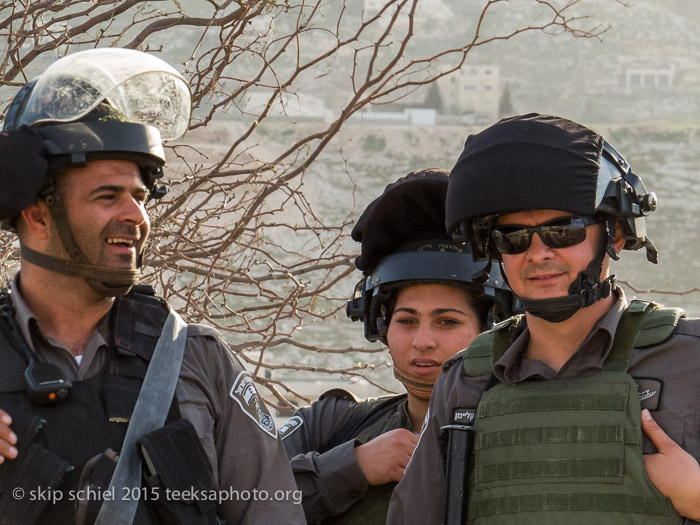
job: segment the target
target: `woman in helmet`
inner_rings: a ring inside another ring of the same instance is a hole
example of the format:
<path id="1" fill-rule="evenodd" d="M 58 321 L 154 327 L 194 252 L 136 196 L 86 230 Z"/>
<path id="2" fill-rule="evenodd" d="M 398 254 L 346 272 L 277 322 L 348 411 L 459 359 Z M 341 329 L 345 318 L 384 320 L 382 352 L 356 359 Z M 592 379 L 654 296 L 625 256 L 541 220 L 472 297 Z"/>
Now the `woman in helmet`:
<path id="1" fill-rule="evenodd" d="M 361 254 L 356 260 L 356 267 L 364 274 L 348 307 L 348 317 L 364 321 L 365 337 L 371 341 L 380 341 L 388 346 L 394 365 L 394 375 L 406 388 L 406 394 L 358 401 L 347 390 L 335 389 L 325 393 L 312 406 L 300 409 L 280 431 L 300 490 L 308 523 L 385 523 L 388 504 L 394 485 L 399 481 L 416 445 L 420 429 L 427 412 L 432 387 L 446 361 L 466 346 L 494 320 L 509 314 L 512 295 L 496 272 L 482 285 L 471 281 L 476 270 L 468 244 L 454 242 L 444 229 L 444 210 L 448 179 L 448 171 L 431 169 L 412 173 L 387 186 L 383 194 L 367 207 L 352 231 L 352 238 L 361 243 Z"/>

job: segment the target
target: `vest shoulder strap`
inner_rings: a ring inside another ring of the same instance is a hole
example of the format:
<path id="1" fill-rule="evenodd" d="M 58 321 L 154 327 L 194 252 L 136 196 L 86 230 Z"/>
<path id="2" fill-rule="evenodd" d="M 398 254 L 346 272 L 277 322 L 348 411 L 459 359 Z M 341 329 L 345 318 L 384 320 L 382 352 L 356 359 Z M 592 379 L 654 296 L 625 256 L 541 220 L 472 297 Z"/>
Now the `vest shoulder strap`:
<path id="1" fill-rule="evenodd" d="M 24 372 L 29 364 L 28 348 L 19 326 L 14 319 L 15 312 L 13 307 L 9 288 L 3 287 L 0 290 L 0 364 L 0 392 L 20 392 L 25 390 Z"/>
<path id="2" fill-rule="evenodd" d="M 511 329 L 518 329 L 524 321 L 524 315 L 518 315 L 497 324 L 492 328 L 476 337 L 467 349 L 463 352 L 462 361 L 464 372 L 468 377 L 475 377 L 485 375 L 492 372 L 493 365 L 505 352 L 511 344 Z"/>
<path id="3" fill-rule="evenodd" d="M 605 370 L 616 371 L 626 371 L 634 348 L 641 348 L 653 346 L 661 343 L 670 337 L 680 318 L 685 317 L 685 312 L 679 308 L 667 308 L 652 302 L 641 300 L 633 300 L 623 313 L 618 323 L 611 351 L 603 366 Z"/>
<path id="4" fill-rule="evenodd" d="M 642 303 L 650 305 L 651 309 L 642 322 L 633 347 L 640 348 L 654 346 L 660 344 L 669 338 L 677 325 L 679 320 L 686 317 L 686 313 L 683 309 L 675 307 L 666 307 L 658 304 L 640 300 L 633 300 L 628 311 L 633 307 L 640 308 L 635 304 Z"/>
<path id="5" fill-rule="evenodd" d="M 654 346 L 662 343 L 669 338 L 680 320 L 686 317 L 686 313 L 683 309 L 674 307 L 666 307 L 652 302 L 634 299 L 623 314 L 617 328 L 620 332 L 615 341 L 615 345 L 620 349 L 644 348 Z M 492 371 L 493 364 L 500 358 L 510 345 L 510 328 L 519 326 L 523 321 L 523 315 L 514 317 L 496 325 L 490 330 L 480 334 L 462 354 L 462 361 L 465 374 L 470 377 L 475 377 L 488 374 Z M 632 326 L 631 319 L 641 315 L 641 321 L 634 323 L 638 327 Z"/>
<path id="6" fill-rule="evenodd" d="M 137 355 L 149 363 L 169 313 L 168 305 L 165 301 L 155 296 L 150 287 L 139 286 L 133 288 L 129 294 L 117 298 L 111 312 L 111 335 L 114 345 L 119 353 L 125 355 Z"/>

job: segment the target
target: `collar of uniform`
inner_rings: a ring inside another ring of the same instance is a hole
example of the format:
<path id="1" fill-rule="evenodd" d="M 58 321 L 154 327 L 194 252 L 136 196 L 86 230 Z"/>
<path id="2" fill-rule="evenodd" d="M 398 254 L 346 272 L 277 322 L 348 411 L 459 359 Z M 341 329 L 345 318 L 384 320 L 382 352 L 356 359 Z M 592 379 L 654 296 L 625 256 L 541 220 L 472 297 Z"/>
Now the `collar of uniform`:
<path id="1" fill-rule="evenodd" d="M 400 404 L 399 412 L 400 414 L 400 428 L 404 428 L 413 431 L 412 424 L 410 416 L 408 412 L 408 407 L 407 400 Z"/>
<path id="2" fill-rule="evenodd" d="M 11 296 L 12 304 L 15 311 L 15 319 L 21 330 L 24 338 L 32 350 L 34 350 L 32 331 L 30 328 L 30 321 L 34 324 L 43 337 L 45 338 L 36 318 L 24 301 L 19 290 L 19 283 L 20 275 L 18 272 L 13 278 L 10 284 Z"/>
<path id="3" fill-rule="evenodd" d="M 25 340 L 33 351 L 37 352 L 35 336 L 40 336 L 48 345 L 63 348 L 67 353 L 68 351 L 63 344 L 56 340 L 46 336 L 41 328 L 37 319 L 24 300 L 19 290 L 20 273 L 16 273 L 10 284 L 12 305 L 15 310 L 15 319 L 19 326 Z M 106 347 L 109 327 L 108 326 L 108 316 L 105 316 L 99 323 L 88 344 L 83 355 L 83 359 L 84 367 L 81 362 L 81 369 L 87 369 L 95 354 L 99 348 Z M 78 366 L 73 357 L 71 362 Z M 38 359 L 43 359 L 42 355 L 38 355 Z M 55 362 L 51 358 L 49 362 Z M 85 375 L 81 373 L 80 376 Z"/>
<path id="4" fill-rule="evenodd" d="M 498 381 L 508 384 L 514 384 L 529 379 L 541 380 L 564 379 L 595 372 L 601 370 L 603 362 L 611 350 L 615 332 L 621 316 L 627 306 L 627 302 L 623 290 L 617 286 L 614 291 L 617 300 L 610 309 L 601 317 L 587 336 L 571 357 L 559 371 L 554 370 L 540 360 L 523 358 L 529 339 L 529 332 L 527 328 L 520 334 L 494 366 L 494 375 Z"/>

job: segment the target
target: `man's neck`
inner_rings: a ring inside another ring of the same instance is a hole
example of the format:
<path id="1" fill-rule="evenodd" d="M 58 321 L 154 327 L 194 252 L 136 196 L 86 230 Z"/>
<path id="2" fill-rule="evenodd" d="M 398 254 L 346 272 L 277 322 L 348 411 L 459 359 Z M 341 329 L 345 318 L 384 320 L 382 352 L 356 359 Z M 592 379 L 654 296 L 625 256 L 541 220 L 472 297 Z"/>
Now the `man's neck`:
<path id="1" fill-rule="evenodd" d="M 36 318 L 45 336 L 58 340 L 66 346 L 73 355 L 82 355 L 99 322 L 109 311 L 115 299 L 102 297 L 92 290 L 82 279 L 60 275 L 23 263 L 19 288 L 23 299 Z"/>
<path id="2" fill-rule="evenodd" d="M 581 309 L 568 320 L 557 323 L 552 323 L 530 314 L 526 313 L 527 323 L 530 336 L 525 356 L 529 358 L 541 360 L 555 370 L 559 370 L 571 357 L 586 338 L 600 318 L 604 316 L 615 303 L 616 299 L 614 294 L 598 301 L 589 307 Z"/>

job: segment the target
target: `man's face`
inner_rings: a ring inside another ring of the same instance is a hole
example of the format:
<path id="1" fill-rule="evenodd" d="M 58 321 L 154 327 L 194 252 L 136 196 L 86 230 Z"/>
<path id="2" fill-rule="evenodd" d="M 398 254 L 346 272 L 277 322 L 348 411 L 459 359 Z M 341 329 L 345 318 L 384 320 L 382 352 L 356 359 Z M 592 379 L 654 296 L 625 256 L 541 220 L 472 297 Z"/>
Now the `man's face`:
<path id="1" fill-rule="evenodd" d="M 512 289 L 518 296 L 529 299 L 546 299 L 566 296 L 570 285 L 578 276 L 580 272 L 585 271 L 597 253 L 603 226 L 599 223 L 587 227 L 585 241 L 566 248 L 553 249 L 545 245 L 537 232 L 533 233 L 530 246 L 525 252 L 517 254 L 502 254 L 503 264 L 508 281 Z M 570 213 L 554 210 L 535 210 L 504 215 L 497 220 L 497 226 L 514 225 L 535 226 L 554 219 L 574 215 Z M 607 258 L 602 273 L 607 273 Z"/>
<path id="2" fill-rule="evenodd" d="M 135 163 L 121 160 L 90 161 L 86 167 L 68 169 L 58 177 L 58 190 L 65 207 L 71 229 L 75 242 L 91 264 L 122 269 L 136 269 L 137 259 L 149 232 L 149 221 L 145 208 L 148 193 Z M 57 232 L 54 225 L 52 245 L 61 251 Z"/>

